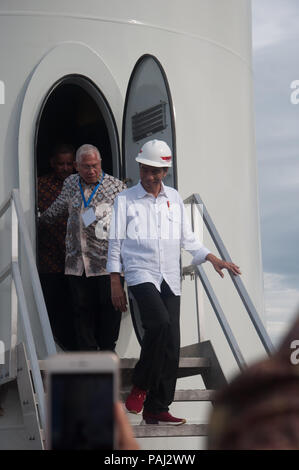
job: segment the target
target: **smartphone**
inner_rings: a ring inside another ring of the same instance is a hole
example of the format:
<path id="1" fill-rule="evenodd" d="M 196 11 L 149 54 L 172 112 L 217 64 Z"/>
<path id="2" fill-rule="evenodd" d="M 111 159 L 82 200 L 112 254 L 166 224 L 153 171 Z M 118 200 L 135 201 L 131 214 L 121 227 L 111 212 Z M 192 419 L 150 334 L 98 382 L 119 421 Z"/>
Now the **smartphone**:
<path id="1" fill-rule="evenodd" d="M 46 396 L 47 406 L 46 448 L 53 450 L 109 450 L 117 448 L 116 442 L 117 432 L 114 413 L 114 406 L 119 394 L 119 360 L 115 354 L 106 352 L 84 352 L 80 353 L 64 353 L 53 356 L 46 360 L 46 382 L 47 392 Z"/>

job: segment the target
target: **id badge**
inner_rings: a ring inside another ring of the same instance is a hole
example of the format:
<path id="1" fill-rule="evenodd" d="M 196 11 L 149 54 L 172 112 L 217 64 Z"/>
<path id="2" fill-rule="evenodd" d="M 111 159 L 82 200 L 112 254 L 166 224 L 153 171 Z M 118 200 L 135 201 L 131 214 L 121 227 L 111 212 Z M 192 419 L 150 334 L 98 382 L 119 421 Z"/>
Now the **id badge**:
<path id="1" fill-rule="evenodd" d="M 87 227 L 92 224 L 92 223 L 96 221 L 96 217 L 93 208 L 88 208 L 82 215 L 82 219 L 85 226 L 86 227 Z"/>

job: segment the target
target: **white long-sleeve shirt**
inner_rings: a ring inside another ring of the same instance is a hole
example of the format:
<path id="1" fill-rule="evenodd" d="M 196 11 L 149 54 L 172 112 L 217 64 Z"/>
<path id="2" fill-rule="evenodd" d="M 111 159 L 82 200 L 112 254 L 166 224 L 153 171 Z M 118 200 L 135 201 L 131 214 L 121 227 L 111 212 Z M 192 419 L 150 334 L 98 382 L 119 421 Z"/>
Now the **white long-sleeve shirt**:
<path id="1" fill-rule="evenodd" d="M 146 282 L 152 282 L 159 291 L 162 280 L 166 281 L 175 295 L 180 295 L 181 291 L 180 272 L 180 260 L 181 248 L 187 249 L 193 256 L 192 264 L 202 264 L 210 252 L 199 240 L 192 231 L 182 199 L 176 190 L 162 184 L 161 190 L 157 198 L 146 192 L 140 182 L 137 185 L 121 192 L 115 200 L 109 237 L 108 260 L 106 268 L 108 272 L 124 273 L 127 284 L 131 286 Z"/>

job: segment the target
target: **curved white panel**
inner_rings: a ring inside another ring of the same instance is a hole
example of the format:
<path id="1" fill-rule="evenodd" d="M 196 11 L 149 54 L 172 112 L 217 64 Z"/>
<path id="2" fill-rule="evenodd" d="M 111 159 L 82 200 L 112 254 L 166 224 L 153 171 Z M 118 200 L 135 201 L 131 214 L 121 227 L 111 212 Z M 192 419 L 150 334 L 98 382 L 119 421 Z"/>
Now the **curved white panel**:
<path id="1" fill-rule="evenodd" d="M 30 219 L 28 225 L 31 228 L 35 226 L 34 219 L 34 189 L 35 185 L 34 178 L 34 144 L 33 123 L 37 122 L 39 113 L 44 100 L 54 83 L 66 75 L 75 74 L 83 75 L 93 81 L 105 96 L 118 123 L 121 119 L 120 115 L 122 107 L 122 97 L 116 82 L 106 65 L 98 54 L 86 45 L 74 42 L 75 43 L 64 43 L 55 47 L 46 54 L 36 68 L 30 81 L 24 99 L 21 114 L 18 145 L 19 149 L 19 172 L 20 190 L 24 209 L 29 212 Z"/>

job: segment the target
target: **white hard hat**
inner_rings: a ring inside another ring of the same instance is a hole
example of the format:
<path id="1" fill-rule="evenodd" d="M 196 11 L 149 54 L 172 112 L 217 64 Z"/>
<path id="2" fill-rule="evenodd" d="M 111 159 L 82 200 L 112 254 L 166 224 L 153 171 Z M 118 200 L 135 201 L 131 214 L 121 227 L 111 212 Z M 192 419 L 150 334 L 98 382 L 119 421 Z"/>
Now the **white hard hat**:
<path id="1" fill-rule="evenodd" d="M 145 165 L 157 167 L 172 167 L 172 154 L 170 149 L 166 142 L 159 140 L 155 139 L 147 142 L 143 145 L 136 158 L 136 161 Z"/>

